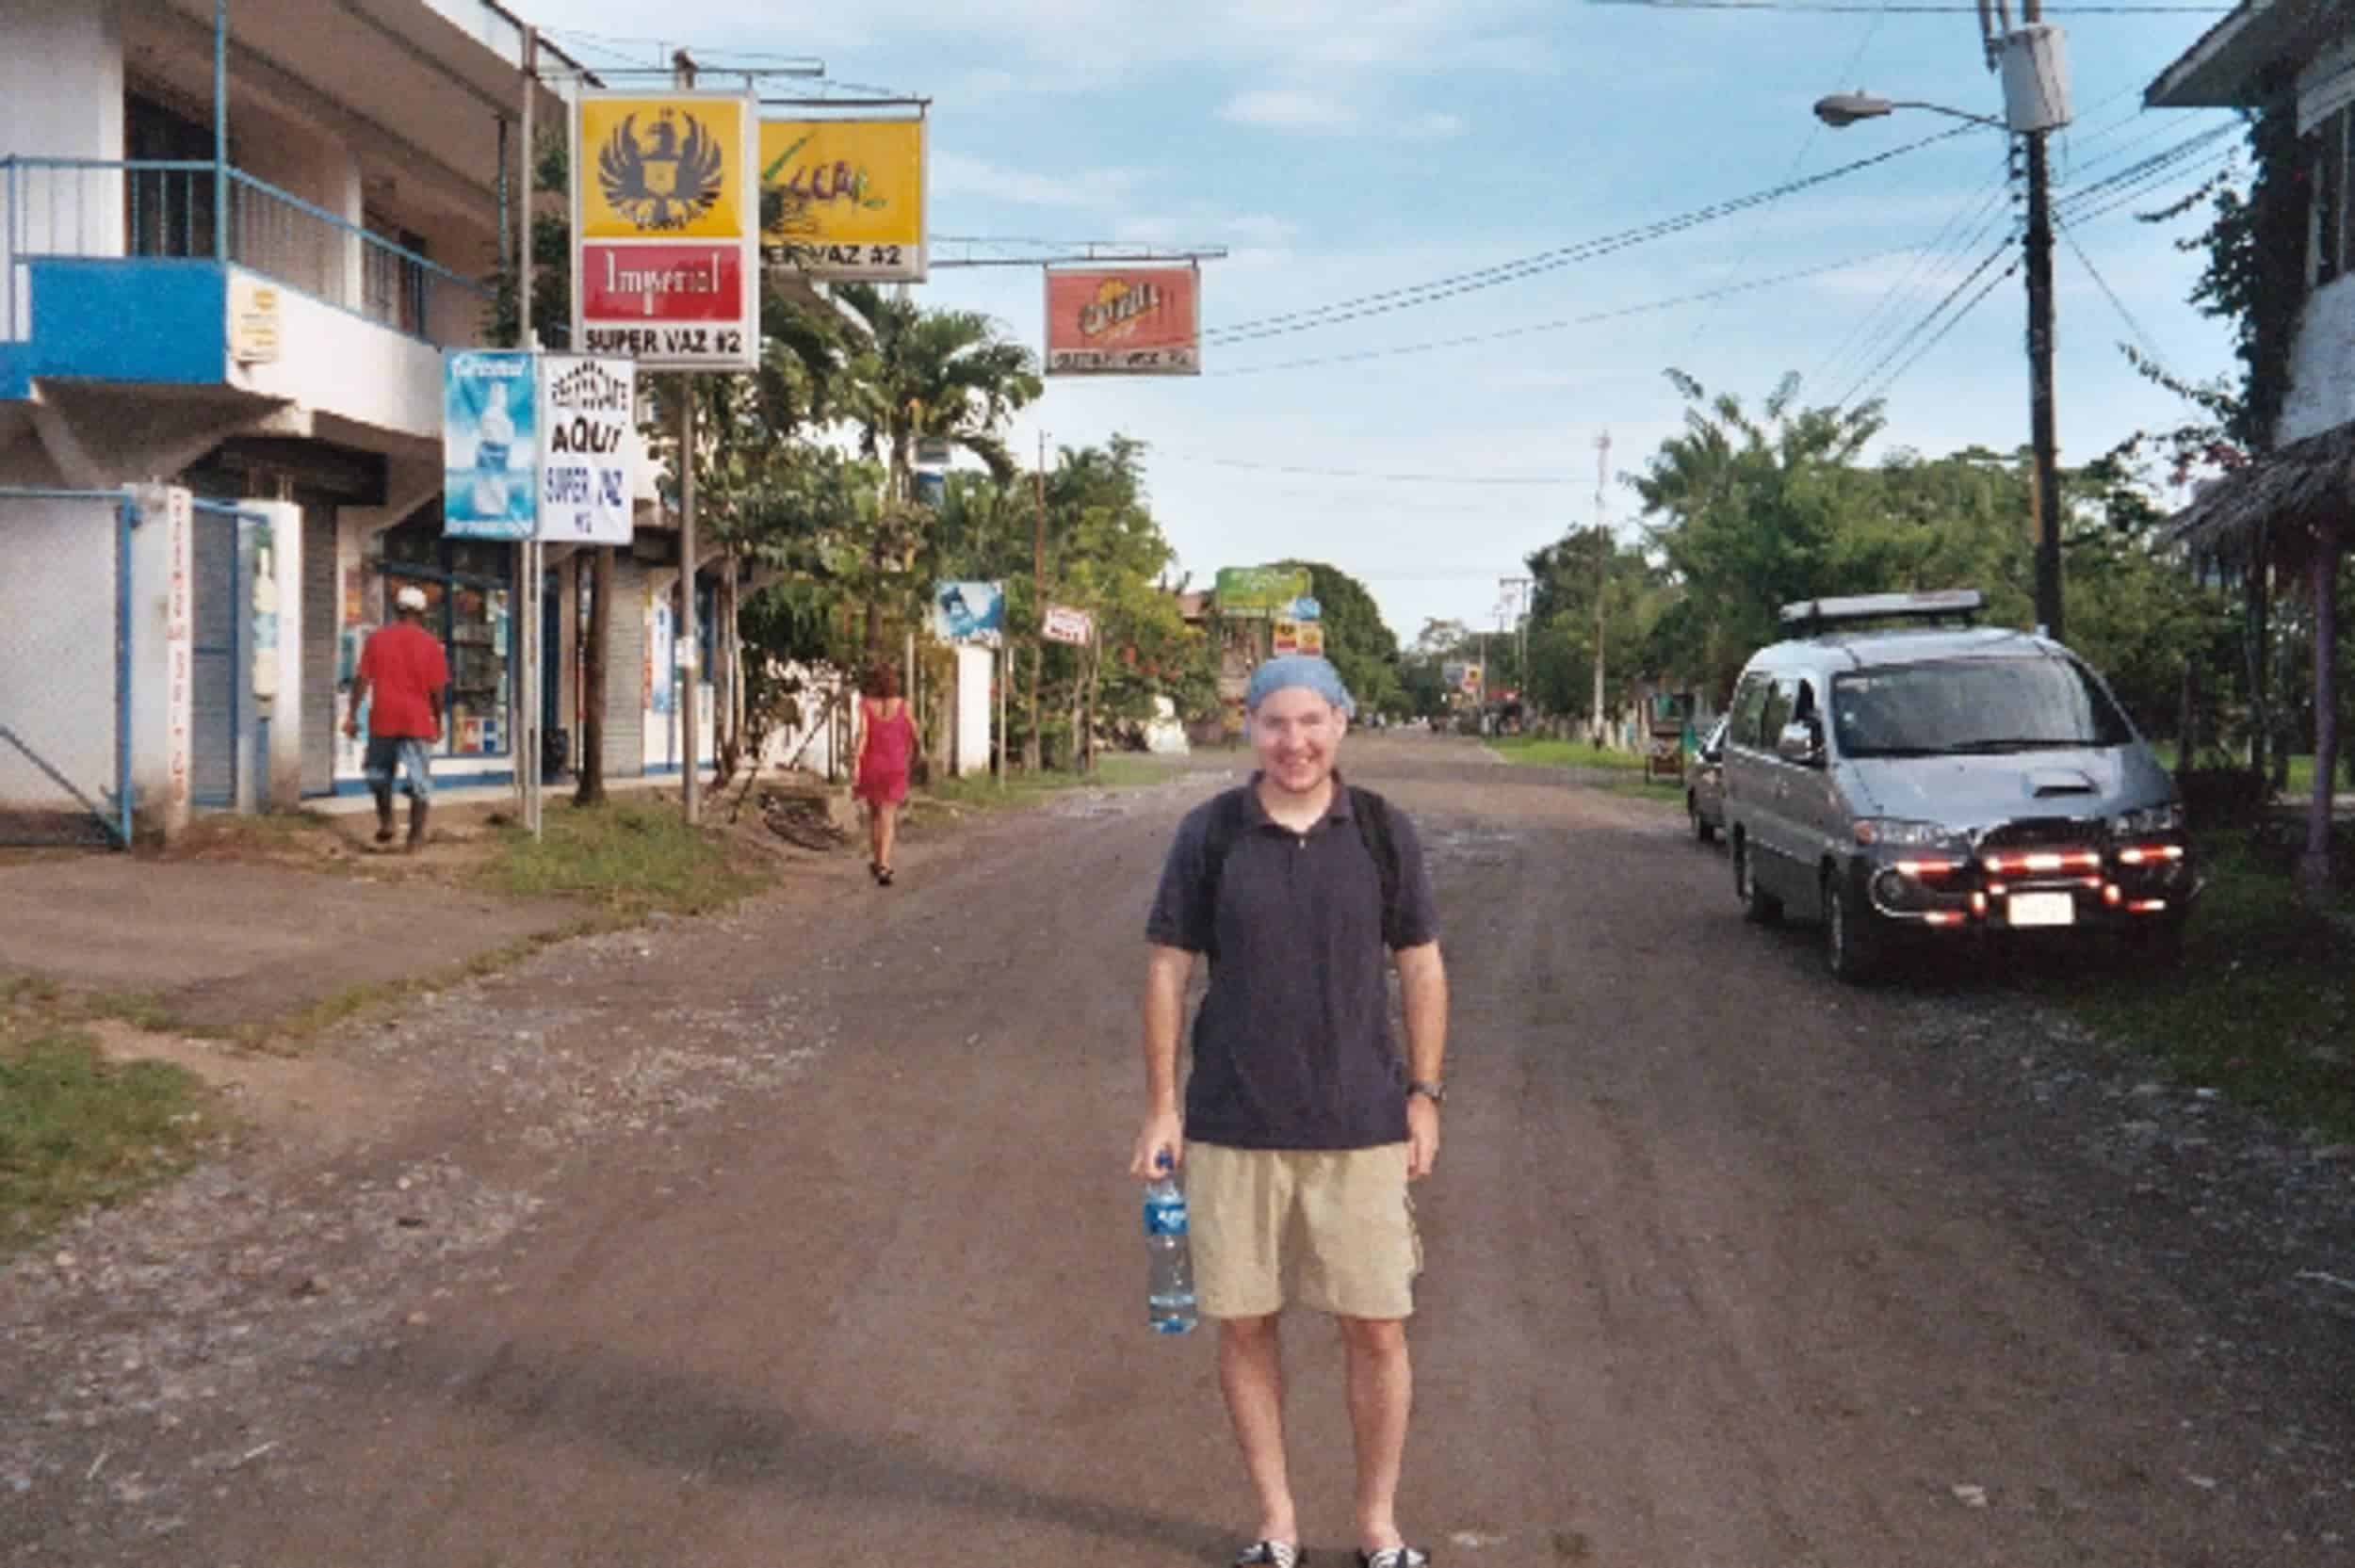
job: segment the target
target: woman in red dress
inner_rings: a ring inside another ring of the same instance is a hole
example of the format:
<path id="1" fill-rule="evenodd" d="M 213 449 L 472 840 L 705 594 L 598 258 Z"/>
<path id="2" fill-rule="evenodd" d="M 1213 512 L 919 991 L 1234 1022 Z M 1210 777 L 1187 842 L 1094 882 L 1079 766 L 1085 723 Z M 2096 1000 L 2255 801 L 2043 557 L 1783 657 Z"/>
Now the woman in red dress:
<path id="1" fill-rule="evenodd" d="M 890 886 L 893 881 L 892 855 L 895 843 L 897 816 L 907 792 L 911 767 L 919 748 L 918 730 L 900 693 L 897 673 L 888 666 L 877 666 L 867 683 L 855 774 L 854 795 L 869 804 L 871 852 L 870 872 L 880 886 Z"/>

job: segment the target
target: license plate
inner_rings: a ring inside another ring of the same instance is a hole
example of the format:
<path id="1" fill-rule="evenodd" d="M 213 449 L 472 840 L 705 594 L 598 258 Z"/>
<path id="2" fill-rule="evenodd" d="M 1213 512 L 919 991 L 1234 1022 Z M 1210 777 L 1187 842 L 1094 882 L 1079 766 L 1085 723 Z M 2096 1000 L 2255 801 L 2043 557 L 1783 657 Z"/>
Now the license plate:
<path id="1" fill-rule="evenodd" d="M 2069 926 L 2074 924 L 2075 903 L 2073 896 L 2067 893 L 2028 893 L 2011 896 L 2007 902 L 2007 921 L 2014 928 Z"/>

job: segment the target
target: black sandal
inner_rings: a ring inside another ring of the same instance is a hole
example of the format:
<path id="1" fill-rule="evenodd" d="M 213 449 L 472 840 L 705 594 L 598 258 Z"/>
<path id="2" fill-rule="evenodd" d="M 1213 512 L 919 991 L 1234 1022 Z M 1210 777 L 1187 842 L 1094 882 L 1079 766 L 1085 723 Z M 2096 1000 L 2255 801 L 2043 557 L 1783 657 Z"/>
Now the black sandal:
<path id="1" fill-rule="evenodd" d="M 1297 1544 L 1262 1540 L 1251 1544 L 1234 1559 L 1235 1568 L 1299 1568 L 1307 1561 L 1307 1555 Z"/>
<path id="2" fill-rule="evenodd" d="M 894 872 L 888 865 L 877 868 L 876 877 L 879 885 L 886 887 L 893 885 Z"/>
<path id="3" fill-rule="evenodd" d="M 1361 1568 L 1428 1568 L 1432 1560 L 1427 1553 L 1406 1544 L 1372 1552 L 1361 1550 L 1357 1553 L 1357 1561 Z"/>

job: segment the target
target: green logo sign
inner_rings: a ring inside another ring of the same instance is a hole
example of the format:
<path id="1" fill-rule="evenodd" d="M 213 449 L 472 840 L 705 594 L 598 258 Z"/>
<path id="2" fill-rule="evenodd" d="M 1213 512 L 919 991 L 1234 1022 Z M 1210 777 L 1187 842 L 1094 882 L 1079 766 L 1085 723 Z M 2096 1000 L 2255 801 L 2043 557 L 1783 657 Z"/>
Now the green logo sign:
<path id="1" fill-rule="evenodd" d="M 1215 580 L 1215 599 L 1219 611 L 1224 615 L 1270 617 L 1288 610 L 1293 602 L 1310 593 L 1310 574 L 1305 568 L 1259 567 L 1220 569 Z"/>

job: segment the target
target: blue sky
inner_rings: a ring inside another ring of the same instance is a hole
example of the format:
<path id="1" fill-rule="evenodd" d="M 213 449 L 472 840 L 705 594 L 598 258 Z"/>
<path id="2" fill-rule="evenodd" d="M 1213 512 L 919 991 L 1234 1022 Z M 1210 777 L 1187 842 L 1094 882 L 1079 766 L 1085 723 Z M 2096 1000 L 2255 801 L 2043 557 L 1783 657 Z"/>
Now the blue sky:
<path id="1" fill-rule="evenodd" d="M 591 65 L 653 64 L 678 43 L 721 67 L 789 55 L 822 58 L 831 80 L 932 97 L 934 234 L 1228 247 L 1205 271 L 1209 330 L 1484 268 L 1642 226 L 1900 147 L 1960 123 L 1913 111 L 1832 132 L 1809 113 L 1819 95 L 1854 89 L 1999 116 L 2002 99 L 1970 12 L 1678 10 L 1560 0 L 877 0 L 836 10 L 721 0 L 544 0 L 530 16 Z M 1974 442 L 2009 449 L 2027 439 L 2023 283 L 2006 278 L 1918 360 L 1904 338 L 2007 232 L 2004 137 L 1976 128 L 1860 173 L 1616 253 L 1366 319 L 1207 348 L 1201 379 L 1056 381 L 1014 433 L 1022 451 L 1129 433 L 1149 442 L 1155 511 L 1194 575 L 1286 555 L 1328 560 L 1366 579 L 1403 640 L 1434 615 L 1495 623 L 1500 588 L 1530 551 L 1596 517 L 1598 437 L 1610 433 L 1609 518 L 1632 528 L 1637 500 L 1622 482 L 1681 423 L 1667 365 L 1755 402 L 1795 369 L 1812 404 L 1887 390 L 1889 445 L 1937 455 Z M 2116 346 L 2139 332 L 2177 374 L 2206 379 L 2231 367 L 2227 332 L 2184 302 L 2198 262 L 2134 215 L 2195 184 L 2238 138 L 2227 137 L 2106 216 L 2092 202 L 2056 246 L 2057 402 L 2064 461 L 2092 458 L 2133 430 L 2175 422 L 2182 406 L 2132 372 Z M 2140 90 L 2222 12 L 2073 15 L 2061 5 L 2077 121 L 2053 146 L 2058 199 L 2228 119 L 2141 111 Z M 1035 345 L 1042 290 L 1035 270 L 935 270 L 925 299 L 989 312 Z M 1554 324 L 1804 271 L 1810 275 L 1699 302 L 1567 327 Z M 2114 305 L 2069 243 L 2071 234 L 2119 300 Z M 1481 345 L 1386 351 L 1486 333 Z M 1957 299 L 1999 277 L 1999 261 Z"/>

